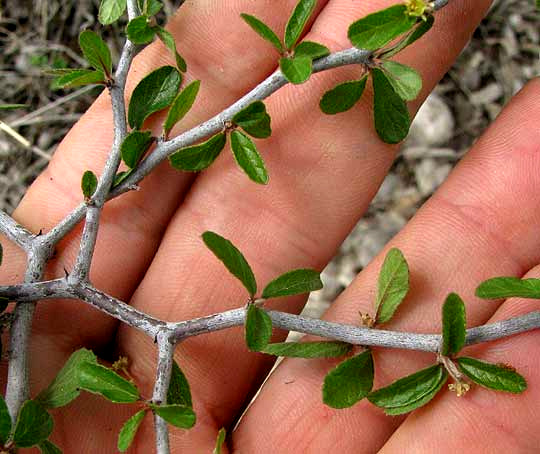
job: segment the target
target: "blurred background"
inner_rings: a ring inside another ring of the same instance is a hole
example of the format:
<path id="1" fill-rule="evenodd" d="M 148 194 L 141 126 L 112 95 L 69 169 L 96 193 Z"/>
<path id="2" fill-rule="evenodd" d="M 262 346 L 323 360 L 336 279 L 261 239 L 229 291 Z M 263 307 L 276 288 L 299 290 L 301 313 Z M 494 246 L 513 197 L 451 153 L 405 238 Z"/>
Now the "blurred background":
<path id="1" fill-rule="evenodd" d="M 535 10 L 534 0 L 497 0 L 480 26 L 466 49 L 423 106 L 414 123 L 409 137 L 368 212 L 341 247 L 339 253 L 322 274 L 326 288 L 311 295 L 307 315 L 317 315 L 349 284 L 356 275 L 403 226 L 419 207 L 444 180 L 455 164 L 514 94 L 531 78 L 540 74 L 540 12 Z M 77 41 L 80 30 L 88 28 L 97 29 L 108 42 L 115 58 L 121 49 L 122 24 L 102 28 L 97 22 L 98 0 L 0 0 L 0 104 L 13 103 L 29 104 L 28 110 L 0 113 L 0 208 L 11 213 L 33 180 L 46 166 L 59 142 L 102 89 L 93 87 L 69 91 L 51 91 L 50 86 L 51 79 L 42 75 L 43 67 L 73 67 L 82 64 Z M 161 20 L 174 11 L 181 1 L 166 1 Z"/>

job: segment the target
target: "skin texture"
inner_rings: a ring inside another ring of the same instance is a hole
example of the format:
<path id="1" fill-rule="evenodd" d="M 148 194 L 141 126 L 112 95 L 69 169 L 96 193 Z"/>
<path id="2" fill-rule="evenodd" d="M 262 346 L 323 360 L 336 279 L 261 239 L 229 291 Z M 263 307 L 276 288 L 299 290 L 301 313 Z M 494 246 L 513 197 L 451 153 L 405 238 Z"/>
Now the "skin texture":
<path id="1" fill-rule="evenodd" d="M 273 121 L 273 137 L 259 143 L 271 177 L 268 187 L 255 186 L 238 169 L 227 149 L 209 170 L 197 176 L 175 172 L 165 163 L 141 184 L 142 189 L 110 202 L 105 208 L 91 274 L 94 285 L 161 319 L 180 320 L 242 306 L 247 298 L 243 290 L 204 246 L 199 235 L 210 229 L 232 240 L 251 262 L 260 287 L 279 274 L 296 267 L 322 268 L 367 208 L 394 159 L 397 148 L 381 143 L 372 127 L 370 87 L 358 107 L 340 116 L 325 117 L 316 107 L 320 96 L 335 84 L 358 76 L 359 67 L 350 67 L 315 75 L 306 85 L 283 88 L 266 102 Z M 483 279 L 497 275 L 540 275 L 533 267 L 540 262 L 540 209 L 539 134 L 538 130 L 540 81 L 533 81 L 515 98 L 437 192 L 389 246 L 402 248 L 411 268 L 411 292 L 388 328 L 432 333 L 440 329 L 440 309 L 446 295 L 455 290 L 466 300 L 469 326 L 538 309 L 537 303 L 524 301 L 486 302 L 474 298 L 474 289 Z M 348 410 L 337 411 L 322 405 L 320 387 L 333 360 L 286 360 L 279 366 L 228 441 L 229 452 L 248 453 L 403 452 L 403 445 L 411 452 L 534 452 L 540 442 L 538 434 L 540 379 L 536 368 L 540 354 L 538 333 L 530 333 L 474 349 L 474 354 L 488 361 L 511 362 L 528 379 L 530 389 L 518 397 L 475 389 L 462 400 L 444 391 L 432 404 L 407 417 L 388 417 L 365 401 Z M 202 79 L 198 102 L 174 134 L 193 126 L 220 111 L 276 69 L 278 54 L 238 18 L 241 12 L 254 14 L 281 34 L 296 0 L 188 0 L 169 25 L 189 66 L 187 81 Z M 198 423 L 191 431 L 171 430 L 172 453 L 210 453 L 220 426 L 232 428 L 272 364 L 272 358 L 247 352 L 239 328 L 187 340 L 177 350 L 176 357 L 191 383 Z M 47 385 L 72 351 L 84 345 L 113 358 L 120 354 L 131 358 L 130 372 L 148 398 L 151 394 L 156 357 L 155 345 L 149 339 L 80 303 L 48 300 L 38 306 L 31 346 L 33 395 Z M 80 177 L 87 168 L 100 173 L 112 140 L 110 104 L 106 93 L 99 98 L 61 144 L 46 172 L 33 185 L 15 213 L 15 219 L 35 232 L 49 229 L 80 202 Z M 416 68 L 424 78 L 424 90 L 410 108 L 414 112 L 459 53 L 491 2 L 455 0 L 437 15 L 436 25 L 430 34 L 400 55 L 397 59 Z M 114 452 L 119 428 L 136 410 L 128 406 L 112 406 L 97 397 L 84 394 L 72 406 L 54 412 L 56 423 L 53 440 L 67 452 Z M 355 19 L 395 3 L 390 1 L 353 2 L 349 0 L 319 1 L 314 20 L 309 25 L 306 38 L 323 43 L 334 51 L 350 47 L 345 32 Z M 359 311 L 370 312 L 383 252 L 340 297 L 324 318 L 357 324 Z M 375 350 L 377 388 L 434 361 L 433 354 Z M 136 57 L 127 92 L 151 69 L 169 62 L 169 53 L 158 42 Z M 81 228 L 64 240 L 49 268 L 48 277 L 57 277 L 73 267 Z M 5 265 L 0 270 L 1 284 L 19 282 L 24 271 L 24 256 L 4 239 Z M 147 418 L 131 452 L 153 452 L 154 440 L 151 418 Z M 291 298 L 269 306 L 298 313 L 305 299 Z M 148 123 L 157 134 L 164 115 L 155 115 Z"/>

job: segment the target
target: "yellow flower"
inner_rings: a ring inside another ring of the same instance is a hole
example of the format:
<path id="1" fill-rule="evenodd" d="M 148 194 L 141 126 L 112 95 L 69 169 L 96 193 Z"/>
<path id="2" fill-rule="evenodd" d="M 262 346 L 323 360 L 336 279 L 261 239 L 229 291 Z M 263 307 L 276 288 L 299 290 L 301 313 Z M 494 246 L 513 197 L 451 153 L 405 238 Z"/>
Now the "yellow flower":
<path id="1" fill-rule="evenodd" d="M 425 0 L 405 0 L 405 5 L 407 9 L 407 14 L 410 16 L 422 18 L 424 20 L 426 20 L 426 13 L 430 12 L 432 8 L 431 3 Z"/>

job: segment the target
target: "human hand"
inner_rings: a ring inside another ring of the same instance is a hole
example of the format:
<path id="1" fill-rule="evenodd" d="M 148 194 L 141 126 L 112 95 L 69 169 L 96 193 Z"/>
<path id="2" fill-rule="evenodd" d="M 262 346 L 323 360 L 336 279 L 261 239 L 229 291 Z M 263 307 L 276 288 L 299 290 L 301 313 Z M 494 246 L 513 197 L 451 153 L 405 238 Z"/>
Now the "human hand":
<path id="1" fill-rule="evenodd" d="M 380 142 L 373 130 L 367 95 L 359 108 L 335 117 L 323 116 L 316 107 L 321 94 L 336 83 L 358 75 L 355 67 L 316 75 L 306 86 L 287 86 L 266 102 L 273 119 L 273 135 L 262 147 L 272 180 L 267 188 L 256 187 L 239 172 L 226 154 L 197 179 L 163 165 L 142 183 L 142 190 L 122 196 L 106 205 L 91 274 L 94 285 L 161 319 L 182 320 L 242 305 L 244 293 L 202 244 L 199 234 L 211 229 L 234 241 L 250 260 L 261 283 L 293 267 L 323 267 L 366 208 L 394 158 L 395 149 Z M 534 226 L 538 221 L 535 155 L 538 82 L 533 82 L 512 104 L 438 192 L 393 243 L 404 251 L 412 271 L 412 292 L 390 326 L 403 331 L 437 332 L 441 304 L 448 291 L 457 291 L 468 301 L 469 324 L 516 315 L 512 306 L 481 302 L 472 297 L 476 284 L 493 275 L 521 275 L 539 261 Z M 494 452 L 518 439 L 526 452 L 535 448 L 535 396 L 510 397 L 480 391 L 458 401 L 448 394 L 408 418 L 389 418 L 365 402 L 341 411 L 329 409 L 321 403 L 320 386 L 332 363 L 325 361 L 287 360 L 280 366 L 230 440 L 231 452 L 321 452 L 339 449 L 345 452 L 403 451 L 462 450 L 469 452 Z M 275 54 L 237 18 L 242 11 L 264 18 L 274 29 L 282 30 L 294 0 L 269 5 L 241 0 L 233 2 L 188 2 L 170 26 L 191 68 L 187 78 L 203 80 L 198 102 L 182 127 L 192 127 L 227 106 L 275 69 Z M 191 383 L 198 423 L 190 432 L 172 432 L 172 452 L 211 452 L 218 428 L 231 427 L 272 364 L 272 358 L 247 352 L 240 329 L 189 339 L 177 348 L 177 358 Z M 46 386 L 72 351 L 84 345 L 110 358 L 119 353 L 131 359 L 130 372 L 149 397 L 155 368 L 155 347 L 147 338 L 84 305 L 68 301 L 53 301 L 39 304 L 32 342 L 32 380 L 35 393 Z M 103 95 L 64 140 L 48 170 L 34 184 L 14 215 L 19 222 L 36 232 L 50 229 L 80 201 L 79 178 L 88 167 L 99 174 L 113 138 L 109 95 Z M 426 85 L 421 98 L 410 107 L 415 109 L 454 59 L 490 3 L 454 1 L 438 14 L 434 30 L 402 55 L 405 62 L 421 71 Z M 56 415 L 55 440 L 68 452 L 112 452 L 118 430 L 133 411 L 85 394 Z M 375 0 L 368 5 L 333 0 L 321 3 L 309 36 L 336 51 L 349 46 L 345 31 L 351 22 L 392 2 Z M 380 262 L 378 258 L 335 303 L 326 318 L 355 323 L 358 311 L 368 312 Z M 533 371 L 534 333 L 497 343 L 491 350 L 483 349 L 482 358 L 506 361 L 509 356 L 530 382 L 529 395 L 535 392 Z M 426 354 L 376 351 L 378 387 L 424 365 Z M 59 277 L 73 266 L 80 230 L 64 241 L 51 265 L 50 277 Z M 169 57 L 162 46 L 156 44 L 137 59 L 129 86 Z M 6 245 L 6 266 L 0 269 L 2 282 L 20 282 L 25 260 L 14 246 Z M 153 452 L 153 434 L 149 423 L 138 436 L 134 450 Z M 295 298 L 271 307 L 298 312 L 304 300 Z M 497 410 L 486 419 L 487 406 Z M 160 117 L 152 122 L 158 132 Z M 532 308 L 520 303 L 520 312 Z M 230 33 L 234 20 L 240 25 Z"/>

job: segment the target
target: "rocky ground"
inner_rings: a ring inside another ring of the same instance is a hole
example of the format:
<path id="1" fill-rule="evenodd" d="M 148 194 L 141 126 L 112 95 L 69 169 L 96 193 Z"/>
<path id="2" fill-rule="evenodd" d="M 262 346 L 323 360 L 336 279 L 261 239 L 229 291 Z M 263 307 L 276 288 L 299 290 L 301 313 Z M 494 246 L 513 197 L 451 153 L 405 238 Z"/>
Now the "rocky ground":
<path id="1" fill-rule="evenodd" d="M 481 133 L 495 118 L 503 106 L 526 81 L 540 73 L 540 13 L 535 11 L 534 0 L 500 0 L 495 3 L 461 56 L 420 110 L 408 140 L 365 217 L 360 221 L 324 272 L 325 289 L 312 295 L 307 313 L 314 315 L 324 309 L 405 223 L 444 180 L 455 164 Z M 98 0 L 63 1 L 57 0 L 40 0 L 33 2 L 8 0 L 0 3 L 0 103 L 23 103 L 33 106 L 27 112 L 2 114 L 0 129 L 0 208 L 11 212 L 37 174 L 44 168 L 58 143 L 96 95 L 96 88 L 65 92 L 53 92 L 49 89 L 50 79 L 40 75 L 43 67 L 73 66 L 79 63 L 77 40 L 79 29 L 98 27 L 96 21 Z M 116 37 L 120 35 L 114 28 L 109 30 L 108 41 L 114 53 L 118 54 L 121 44 Z M 166 12 L 173 11 L 178 1 L 166 1 Z M 22 136 L 16 139 L 13 130 Z"/>

